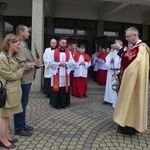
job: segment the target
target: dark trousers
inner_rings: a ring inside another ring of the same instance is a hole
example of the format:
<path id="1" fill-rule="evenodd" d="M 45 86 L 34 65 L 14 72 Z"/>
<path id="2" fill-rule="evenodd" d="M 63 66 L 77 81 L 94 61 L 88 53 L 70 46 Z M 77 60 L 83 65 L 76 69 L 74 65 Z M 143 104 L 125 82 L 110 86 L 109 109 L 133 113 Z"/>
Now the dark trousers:
<path id="1" fill-rule="evenodd" d="M 24 130 L 26 122 L 25 124 L 26 109 L 26 107 L 28 103 L 29 99 L 29 95 L 31 86 L 31 83 L 27 84 L 23 84 L 21 85 L 22 89 L 22 97 L 21 101 L 23 110 L 23 112 L 19 113 L 14 115 L 14 123 L 15 131 L 19 131 Z"/>
<path id="2" fill-rule="evenodd" d="M 45 95 L 50 96 L 51 90 L 51 78 L 44 78 L 44 83 L 43 90 L 43 94 L 47 94 Z"/>
<path id="3" fill-rule="evenodd" d="M 98 71 L 93 71 L 93 79 L 96 83 L 97 81 L 97 75 Z"/>

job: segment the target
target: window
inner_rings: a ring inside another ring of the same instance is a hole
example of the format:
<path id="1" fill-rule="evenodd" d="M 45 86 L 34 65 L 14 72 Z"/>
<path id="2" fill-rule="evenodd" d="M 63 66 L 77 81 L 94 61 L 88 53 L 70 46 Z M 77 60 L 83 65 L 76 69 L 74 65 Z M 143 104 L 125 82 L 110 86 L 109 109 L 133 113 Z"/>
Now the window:
<path id="1" fill-rule="evenodd" d="M 118 32 L 108 31 L 104 31 L 104 36 L 111 36 L 118 37 L 119 33 Z"/>
<path id="2" fill-rule="evenodd" d="M 74 34 L 74 30 L 73 29 L 69 29 L 59 28 L 55 28 L 54 31 L 55 34 L 66 34 L 73 35 Z"/>
<path id="3" fill-rule="evenodd" d="M 89 20 L 72 19 L 55 18 L 54 23 L 54 35 L 62 34 L 63 35 L 78 36 L 82 36 L 80 37 L 86 36 L 90 36 L 95 37 L 97 32 L 96 33 L 97 27 L 97 21 Z"/>
<path id="4" fill-rule="evenodd" d="M 6 32 L 13 32 L 14 28 L 12 27 L 14 26 L 7 22 L 4 23 L 5 31 Z"/>
<path id="5" fill-rule="evenodd" d="M 77 35 L 86 35 L 86 31 L 84 30 L 79 30 L 78 28 L 77 33 Z"/>

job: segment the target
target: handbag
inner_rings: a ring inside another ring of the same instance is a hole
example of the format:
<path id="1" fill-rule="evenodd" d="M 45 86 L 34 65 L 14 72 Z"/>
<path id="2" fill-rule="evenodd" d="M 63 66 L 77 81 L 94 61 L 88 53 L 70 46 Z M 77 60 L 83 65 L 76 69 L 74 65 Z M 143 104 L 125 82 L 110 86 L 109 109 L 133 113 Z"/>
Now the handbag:
<path id="1" fill-rule="evenodd" d="M 6 102 L 6 90 L 2 82 L 0 80 L 0 86 L 1 84 L 0 89 L 0 108 L 4 107 Z"/>

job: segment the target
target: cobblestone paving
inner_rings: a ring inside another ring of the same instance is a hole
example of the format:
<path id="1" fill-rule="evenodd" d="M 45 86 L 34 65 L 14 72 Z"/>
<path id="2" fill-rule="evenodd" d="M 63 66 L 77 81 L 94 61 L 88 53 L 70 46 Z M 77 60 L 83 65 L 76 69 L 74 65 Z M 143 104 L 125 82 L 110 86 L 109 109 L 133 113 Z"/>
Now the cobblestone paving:
<path id="1" fill-rule="evenodd" d="M 81 99 L 71 96 L 71 106 L 65 109 L 58 110 L 53 108 L 49 105 L 49 99 L 39 92 L 31 92 L 30 100 L 27 111 L 27 124 L 34 126 L 35 129 L 32 136 L 28 137 L 18 136 L 14 135 L 13 119 L 11 117 L 10 124 L 11 135 L 15 137 L 20 139 L 16 144 L 17 146 L 16 150 L 150 150 L 150 126 L 147 131 L 143 133 L 139 133 L 138 135 L 131 136 L 127 135 L 123 135 L 116 132 L 117 125 L 113 121 L 113 112 L 114 110 L 111 106 L 102 104 L 104 93 L 104 87 L 100 87 L 95 83 L 90 81 L 88 92 L 88 98 L 81 98 Z"/>

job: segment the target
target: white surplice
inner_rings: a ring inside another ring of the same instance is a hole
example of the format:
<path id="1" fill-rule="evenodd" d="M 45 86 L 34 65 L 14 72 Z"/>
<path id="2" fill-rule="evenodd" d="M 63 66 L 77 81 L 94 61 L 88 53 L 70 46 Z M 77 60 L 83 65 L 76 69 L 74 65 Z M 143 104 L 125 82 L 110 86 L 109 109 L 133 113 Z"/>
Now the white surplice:
<path id="1" fill-rule="evenodd" d="M 67 63 L 66 60 L 66 56 L 65 52 L 60 52 L 60 62 L 55 62 L 54 59 L 54 51 L 51 51 L 49 59 L 49 66 L 50 70 L 52 73 L 51 82 L 51 86 L 53 86 L 53 76 L 56 75 L 56 72 L 57 74 L 59 69 L 59 87 L 65 87 L 66 85 L 66 72 L 69 75 L 72 69 L 72 67 L 74 64 L 75 63 L 71 53 L 69 50 L 69 59 Z M 60 63 L 61 61 L 65 61 L 67 65 L 65 67 L 61 66 L 60 67 Z M 70 81 L 68 81 L 68 86 L 70 86 Z"/>
<path id="2" fill-rule="evenodd" d="M 98 71 L 99 67 L 99 64 L 97 55 L 96 54 L 93 60 L 94 67 L 93 71 Z"/>
<path id="3" fill-rule="evenodd" d="M 43 56 L 43 60 L 45 68 L 44 69 L 44 77 L 47 78 L 51 78 L 52 74 L 49 67 L 49 60 L 50 54 L 52 50 L 50 46 L 49 48 L 46 48 L 44 53 Z"/>
<path id="4" fill-rule="evenodd" d="M 112 69 L 115 69 L 115 72 L 119 71 L 121 64 L 121 58 L 117 55 L 118 51 L 116 50 L 111 50 L 109 54 L 107 55 L 106 60 L 106 65 L 108 68 L 106 83 L 105 91 L 104 100 L 105 101 L 113 104 L 112 105 L 115 109 L 117 97 L 117 93 L 114 91 L 113 91 L 111 86 L 112 84 L 112 74 L 114 74 L 114 70 Z M 115 60 L 113 61 L 115 62 L 111 63 L 111 59 Z"/>
<path id="5" fill-rule="evenodd" d="M 106 63 L 103 59 L 99 58 L 98 59 L 99 64 L 98 67 L 98 71 L 99 69 L 104 70 L 108 70 L 108 66 L 107 68 Z"/>
<path id="6" fill-rule="evenodd" d="M 96 55 L 96 53 L 94 53 L 93 55 L 92 53 L 92 57 L 91 66 L 95 66 L 94 65 L 93 61 Z"/>
<path id="7" fill-rule="evenodd" d="M 75 62 L 74 76 L 75 77 L 83 77 L 87 78 L 88 70 L 88 69 L 91 65 L 91 61 L 89 62 L 83 62 L 86 64 L 82 65 L 79 65 L 81 64 L 79 63 L 84 61 L 84 59 L 83 55 L 80 55 L 79 60 L 76 64 Z"/>

